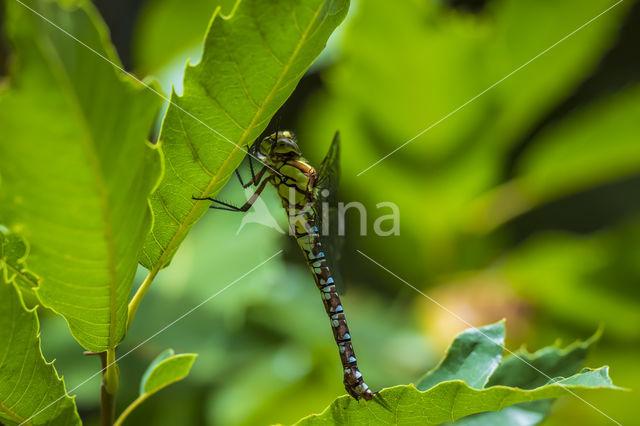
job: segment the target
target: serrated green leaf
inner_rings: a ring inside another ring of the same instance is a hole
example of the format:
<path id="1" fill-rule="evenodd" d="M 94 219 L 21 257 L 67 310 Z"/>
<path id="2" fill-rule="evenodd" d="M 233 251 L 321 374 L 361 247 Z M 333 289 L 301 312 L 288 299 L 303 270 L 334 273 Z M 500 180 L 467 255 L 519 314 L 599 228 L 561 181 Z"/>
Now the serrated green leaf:
<path id="1" fill-rule="evenodd" d="M 522 349 L 517 351 L 512 355 L 507 356 L 490 377 L 487 386 L 501 385 L 528 389 L 532 389 L 545 384 L 547 380 L 540 372 L 544 373 L 548 377 L 570 376 L 580 370 L 592 345 L 599 340 L 601 333 L 600 329 L 590 338 L 583 342 L 579 341 L 574 343 L 563 349 L 557 346 L 549 346 L 532 353 Z"/>
<path id="2" fill-rule="evenodd" d="M 477 425 L 511 424 L 524 426 L 537 424 L 548 415 L 551 399 L 576 391 L 580 392 L 592 389 L 620 389 L 613 385 L 608 376 L 608 367 L 592 370 L 586 369 L 576 374 L 584 361 L 588 350 L 600 337 L 600 330 L 584 342 L 577 342 L 564 349 L 554 346 L 547 347 L 532 354 L 522 349 L 500 363 L 505 333 L 504 322 L 500 322 L 476 329 L 469 329 L 457 336 L 441 362 L 419 382 L 420 389 L 412 385 L 398 386 L 382 390 L 379 394 L 389 408 L 375 402 L 356 401 L 350 397 L 340 397 L 322 413 L 302 419 L 299 423 L 328 423 L 349 424 L 353 423 L 398 424 L 437 424 L 459 420 L 456 424 Z"/>
<path id="3" fill-rule="evenodd" d="M 7 34 L 13 48 L 14 59 L 8 86 L 0 95 L 0 171 L 2 182 L 0 189 L 0 215 L 13 230 L 19 230 L 31 244 L 30 267 L 42 280 L 37 292 L 42 303 L 65 317 L 75 338 L 88 350 L 99 352 L 118 345 L 126 331 L 128 297 L 137 265 L 137 254 L 148 231 L 151 220 L 147 198 L 160 173 L 160 153 L 145 142 L 159 107 L 161 99 L 115 69 L 102 58 L 17 2 L 7 2 Z M 105 26 L 91 4 L 83 1 L 59 3 L 43 0 L 25 2 L 36 11 L 99 53 L 117 63 Z"/>
<path id="4" fill-rule="evenodd" d="M 446 355 L 436 367 L 419 380 L 416 386 L 418 390 L 426 390 L 442 382 L 452 380 L 463 380 L 469 387 L 478 389 L 483 388 L 500 363 L 502 357 L 505 335 L 505 325 L 504 320 L 490 325 L 473 329 L 468 329 L 459 334 L 448 349 Z"/>
<path id="5" fill-rule="evenodd" d="M 67 395 L 64 382 L 58 375 L 52 363 L 47 363 L 41 352 L 39 333 L 39 323 L 35 310 L 28 310 L 14 284 L 20 278 L 21 274 L 28 273 L 24 260 L 27 254 L 26 245 L 16 236 L 10 234 L 6 236 L 0 230 L 0 305 L 0 420 L 8 426 L 21 424 L 36 425 L 81 425 L 74 399 Z M 20 259 L 20 273 L 11 270 L 7 259 Z"/>
<path id="6" fill-rule="evenodd" d="M 549 377 L 568 376 L 578 371 L 584 362 L 591 346 L 598 341 L 601 335 L 600 329 L 592 337 L 583 342 L 578 341 L 563 349 L 557 346 L 546 347 L 534 353 L 530 353 L 524 349 L 517 351 L 513 354 L 506 357 L 491 376 L 487 386 L 501 385 L 529 389 L 544 385 L 547 380 L 544 375 Z M 549 413 L 553 400 L 541 400 L 528 402 L 509 407 L 496 412 L 481 413 L 458 420 L 455 424 L 467 426 L 490 426 L 498 424 L 504 424 L 520 426 L 532 426 L 541 422 Z"/>
<path id="7" fill-rule="evenodd" d="M 141 380 L 139 397 L 126 408 L 116 422 L 115 426 L 121 425 L 131 412 L 149 397 L 171 384 L 181 380 L 187 376 L 196 358 L 197 354 L 184 354 L 174 355 L 173 349 L 167 349 L 154 359 L 145 372 Z"/>
<path id="8" fill-rule="evenodd" d="M 323 48 L 330 34 L 343 19 L 348 9 L 348 0 L 280 0 L 268 2 L 256 0 L 244 0 L 239 3 L 230 17 L 214 16 L 206 37 L 202 61 L 196 66 L 186 66 L 183 96 L 172 93 L 172 102 L 164 119 L 160 137 L 167 163 L 166 172 L 159 188 L 151 198 L 155 221 L 139 261 L 149 269 L 157 271 L 168 263 L 191 227 L 208 209 L 209 201 L 194 201 L 192 197 L 215 196 L 227 181 L 244 156 L 244 150 L 264 129 L 271 118 L 292 92 L 299 80 Z"/>
<path id="9" fill-rule="evenodd" d="M 389 407 L 390 411 L 373 401 L 358 401 L 348 396 L 339 397 L 323 413 L 302 419 L 298 424 L 389 424 L 437 424 L 455 420 L 475 413 L 499 410 L 512 405 L 524 402 L 558 397 L 567 395 L 569 391 L 579 394 L 596 389 L 620 389 L 613 385 L 608 375 L 608 366 L 593 370 L 586 370 L 573 376 L 530 390 L 498 386 L 477 390 L 471 388 L 461 381 L 451 381 L 443 382 L 426 391 L 419 391 L 412 385 L 397 386 L 383 390 L 379 393 Z"/>

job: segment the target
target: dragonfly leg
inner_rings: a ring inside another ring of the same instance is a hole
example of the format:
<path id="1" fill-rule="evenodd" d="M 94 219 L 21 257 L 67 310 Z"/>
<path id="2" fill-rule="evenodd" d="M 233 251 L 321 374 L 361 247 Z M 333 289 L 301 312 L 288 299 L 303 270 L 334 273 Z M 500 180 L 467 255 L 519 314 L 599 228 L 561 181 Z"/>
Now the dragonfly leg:
<path id="1" fill-rule="evenodd" d="M 249 166 L 251 174 L 252 179 L 255 183 L 256 179 L 256 175 L 254 171 L 252 157 L 252 155 L 249 155 L 248 158 Z M 243 186 L 244 188 L 244 185 Z"/>
<path id="2" fill-rule="evenodd" d="M 266 171 L 266 166 L 261 169 L 256 175 L 254 172 L 253 167 L 250 159 L 249 159 L 252 178 L 248 183 L 244 183 L 237 168 L 235 173 L 243 188 L 247 188 L 252 185 L 257 186 L 259 185 Z"/>
<path id="3" fill-rule="evenodd" d="M 193 199 L 198 200 L 208 200 L 214 203 L 219 204 L 217 205 L 211 205 L 210 208 L 229 211 L 238 212 L 243 211 L 240 209 L 241 208 L 236 206 L 210 197 L 200 198 L 196 197 L 192 197 Z"/>
<path id="4" fill-rule="evenodd" d="M 236 169 L 235 172 L 235 174 L 238 180 L 243 188 L 247 188 L 246 187 L 240 174 L 238 169 Z"/>
<path id="5" fill-rule="evenodd" d="M 229 211 L 238 212 L 244 212 L 248 211 L 250 207 L 254 204 L 266 186 L 270 179 L 264 179 L 254 193 L 245 204 L 240 207 L 235 206 L 231 204 L 209 197 L 200 198 L 198 197 L 192 196 L 192 199 L 197 200 L 208 200 L 219 205 L 211 205 L 210 208 Z"/>

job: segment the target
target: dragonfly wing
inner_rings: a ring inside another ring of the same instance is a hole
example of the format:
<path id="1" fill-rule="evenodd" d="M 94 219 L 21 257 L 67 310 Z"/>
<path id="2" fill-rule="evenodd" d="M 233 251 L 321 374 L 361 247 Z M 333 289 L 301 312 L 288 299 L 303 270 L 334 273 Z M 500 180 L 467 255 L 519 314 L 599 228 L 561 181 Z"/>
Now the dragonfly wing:
<path id="1" fill-rule="evenodd" d="M 320 241 L 325 252 L 329 266 L 339 291 L 343 292 L 345 287 L 339 267 L 344 243 L 344 236 L 339 236 L 338 199 L 338 186 L 340 174 L 340 139 L 339 132 L 336 133 L 329 150 L 319 168 L 316 186 L 316 199 L 313 207 L 316 215 L 320 232 Z"/>
<path id="2" fill-rule="evenodd" d="M 337 190 L 338 183 L 340 175 L 340 168 L 339 164 L 340 156 L 340 137 L 339 132 L 336 132 L 329 150 L 321 164 L 318 173 L 318 177 L 317 186 L 322 187 L 322 189 Z"/>

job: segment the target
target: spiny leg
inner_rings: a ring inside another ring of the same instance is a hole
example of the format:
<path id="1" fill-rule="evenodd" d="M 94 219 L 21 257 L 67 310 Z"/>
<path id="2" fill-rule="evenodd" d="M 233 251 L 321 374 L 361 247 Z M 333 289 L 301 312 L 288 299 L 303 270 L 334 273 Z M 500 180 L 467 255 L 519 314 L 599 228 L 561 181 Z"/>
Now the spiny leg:
<path id="1" fill-rule="evenodd" d="M 252 178 L 248 183 L 244 183 L 237 168 L 235 171 L 236 175 L 242 186 L 242 187 L 246 189 L 252 185 L 257 186 L 259 185 L 267 169 L 266 165 L 255 175 L 252 165 L 251 159 L 249 160 Z"/>
<path id="2" fill-rule="evenodd" d="M 260 185 L 245 204 L 240 207 L 235 206 L 231 204 L 209 197 L 200 198 L 198 197 L 192 196 L 192 199 L 197 200 L 208 200 L 214 203 L 220 204 L 219 206 L 211 205 L 210 208 L 229 211 L 238 212 L 246 212 L 253 205 L 260 195 L 265 188 L 267 183 L 269 182 L 269 179 L 263 179 Z"/>
<path id="3" fill-rule="evenodd" d="M 193 199 L 200 200 L 208 200 L 212 202 L 212 203 L 216 203 L 220 206 L 212 205 L 208 208 L 211 208 L 228 211 L 237 212 L 241 212 L 240 207 L 238 207 L 232 204 L 209 197 L 203 198 L 192 197 Z"/>

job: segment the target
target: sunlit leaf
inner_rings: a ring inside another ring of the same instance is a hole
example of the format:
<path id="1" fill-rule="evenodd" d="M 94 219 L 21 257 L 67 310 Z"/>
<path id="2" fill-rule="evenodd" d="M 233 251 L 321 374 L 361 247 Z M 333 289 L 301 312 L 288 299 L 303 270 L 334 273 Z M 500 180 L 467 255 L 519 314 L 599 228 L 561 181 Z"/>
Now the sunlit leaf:
<path id="1" fill-rule="evenodd" d="M 150 395 L 175 382 L 181 380 L 187 376 L 197 355 L 195 354 L 183 354 L 175 355 L 172 349 L 168 349 L 157 357 L 151 364 L 146 371 L 141 381 L 141 395 L 146 394 Z"/>
<path id="2" fill-rule="evenodd" d="M 140 385 L 140 393 L 137 399 L 130 404 L 125 410 L 115 425 L 120 425 L 136 407 L 152 395 L 158 392 L 171 384 L 183 379 L 188 375 L 197 355 L 195 354 L 183 354 L 175 355 L 173 349 L 167 349 L 157 356 L 148 367 L 142 377 Z"/>
<path id="3" fill-rule="evenodd" d="M 422 393 L 412 385 L 397 386 L 380 391 L 380 395 L 392 410 L 389 410 L 373 401 L 368 402 L 358 401 L 349 396 L 340 397 L 322 413 L 301 420 L 298 424 L 330 424 L 337 423 L 346 424 L 374 422 L 378 424 L 382 423 L 399 424 L 437 424 L 458 419 L 475 413 L 499 410 L 505 407 L 524 402 L 558 397 L 567 395 L 569 390 L 575 393 L 581 394 L 588 390 L 603 389 L 619 389 L 612 384 L 608 374 L 608 366 L 593 370 L 585 370 L 568 378 L 562 379 L 531 390 L 498 386 L 478 390 L 470 388 L 462 381 L 451 381 L 443 382 Z"/>
<path id="4" fill-rule="evenodd" d="M 348 0 L 280 0 L 271 2 L 244 0 L 239 4 L 231 17 L 215 16 L 207 34 L 201 62 L 194 66 L 188 65 L 184 79 L 184 95 L 172 94 L 172 102 L 165 116 L 160 136 L 166 159 L 166 171 L 160 186 L 151 199 L 155 222 L 140 258 L 141 263 L 149 269 L 157 270 L 168 263 L 191 227 L 207 211 L 210 201 L 193 201 L 192 197 L 215 196 L 229 178 L 244 156 L 246 147 L 262 132 L 273 115 L 292 92 L 308 67 L 323 48 L 330 34 L 343 19 L 348 8 Z"/>
<path id="5" fill-rule="evenodd" d="M 412 385 L 405 385 L 384 389 L 378 393 L 381 401 L 358 401 L 348 396 L 340 397 L 321 413 L 301 420 L 298 424 L 322 424 L 327 423 L 350 424 L 354 423 L 425 424 L 436 424 L 455 421 L 460 418 L 476 414 L 473 418 L 465 419 L 470 424 L 485 424 L 481 413 L 503 410 L 501 415 L 494 413 L 486 419 L 514 419 L 519 415 L 531 420 L 546 415 L 547 405 L 536 402 L 578 392 L 597 389 L 621 389 L 613 385 L 608 375 L 608 366 L 597 369 L 585 369 L 577 373 L 589 348 L 599 337 L 599 332 L 585 342 L 577 342 L 563 350 L 553 345 L 531 354 L 523 350 L 507 358 L 500 364 L 505 333 L 503 321 L 494 324 L 476 329 L 471 328 L 457 336 L 441 362 L 419 382 L 419 389 Z M 530 402 L 535 402 L 529 405 L 520 405 L 507 413 L 504 408 Z"/>
<path id="6" fill-rule="evenodd" d="M 159 178 L 160 162 L 158 151 L 147 144 L 146 139 L 162 99 L 121 73 L 99 56 L 17 2 L 8 2 L 7 32 L 15 56 L 9 82 L 0 95 L 0 152 L 0 215 L 11 229 L 20 231 L 31 244 L 30 267 L 42 280 L 37 293 L 43 304 L 65 317 L 75 338 L 87 349 L 98 352 L 116 346 L 123 338 L 126 326 L 128 297 L 137 265 L 137 255 L 151 222 L 147 196 Z M 47 0 L 27 1 L 29 6 L 85 43 L 97 52 L 117 63 L 103 23 L 89 2 L 65 2 L 65 6 Z"/>
<path id="7" fill-rule="evenodd" d="M 554 346 L 546 347 L 534 353 L 530 353 L 524 349 L 518 350 L 513 354 L 506 357 L 491 376 L 487 386 L 495 386 L 499 385 L 515 387 L 523 389 L 532 389 L 544 385 L 547 379 L 543 376 L 553 377 L 568 376 L 578 371 L 583 364 L 591 347 L 599 338 L 601 334 L 600 330 L 590 338 L 583 342 L 578 341 L 565 348 Z M 522 426 L 532 426 L 539 423 L 548 416 L 552 400 L 540 400 L 527 402 L 504 408 L 500 411 L 480 413 L 459 420 L 454 424 L 468 426 L 491 426 L 500 424 Z"/>
<path id="8" fill-rule="evenodd" d="M 458 335 L 448 349 L 446 355 L 436 367 L 416 383 L 417 390 L 426 390 L 444 381 L 455 380 L 463 380 L 469 387 L 478 389 L 483 388 L 500 363 L 502 357 L 505 334 L 505 325 L 503 320 L 497 323 L 475 329 L 470 328 Z"/>
<path id="9" fill-rule="evenodd" d="M 67 395 L 64 382 L 58 375 L 52 363 L 46 362 L 40 349 L 39 324 L 35 310 L 28 311 L 14 283 L 28 272 L 25 262 L 27 254 L 25 243 L 12 234 L 6 235 L 0 232 L 0 421 L 8 426 L 21 424 L 38 425 L 81 425 L 74 399 Z M 18 271 L 13 260 L 20 259 Z"/>

